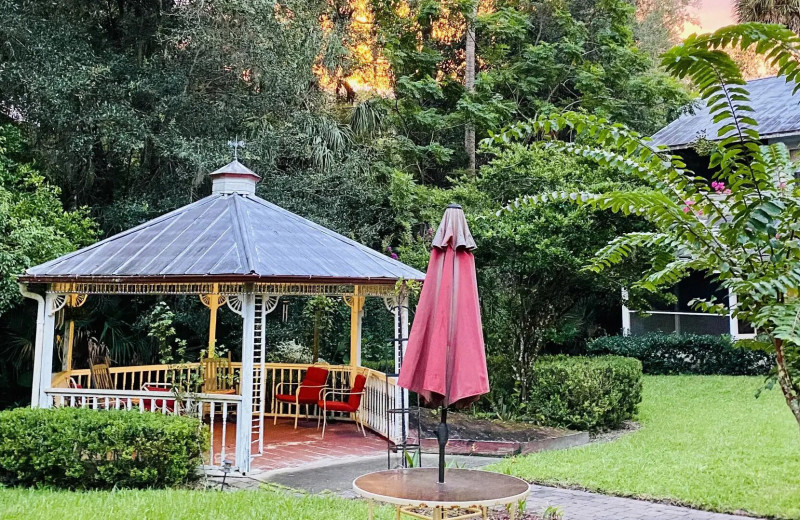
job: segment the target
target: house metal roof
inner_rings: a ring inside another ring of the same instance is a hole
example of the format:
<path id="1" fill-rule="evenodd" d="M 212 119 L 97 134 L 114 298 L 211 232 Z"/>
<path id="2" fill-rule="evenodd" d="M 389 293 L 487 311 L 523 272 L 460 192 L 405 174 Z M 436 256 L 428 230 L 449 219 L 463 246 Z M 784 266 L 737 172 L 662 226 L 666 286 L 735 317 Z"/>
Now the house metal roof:
<path id="1" fill-rule="evenodd" d="M 19 278 L 23 282 L 168 280 L 197 281 L 309 281 L 339 283 L 351 283 L 368 280 L 373 283 L 392 283 L 399 278 L 420 280 L 425 278 L 423 273 L 376 251 L 253 195 L 238 193 L 212 195 L 85 248 L 29 269 Z"/>
<path id="2" fill-rule="evenodd" d="M 762 138 L 774 138 L 788 136 L 797 136 L 800 141 L 800 92 L 793 94 L 794 83 L 787 83 L 783 77 L 769 77 L 748 81 L 746 87 L 750 94 L 750 105 L 755 111 L 750 115 L 759 123 L 757 128 Z M 711 140 L 718 140 L 717 132 L 726 122 L 714 123 L 707 106 L 696 107 L 694 114 L 684 114 L 652 136 L 654 144 L 676 149 L 685 148 L 701 136 Z"/>

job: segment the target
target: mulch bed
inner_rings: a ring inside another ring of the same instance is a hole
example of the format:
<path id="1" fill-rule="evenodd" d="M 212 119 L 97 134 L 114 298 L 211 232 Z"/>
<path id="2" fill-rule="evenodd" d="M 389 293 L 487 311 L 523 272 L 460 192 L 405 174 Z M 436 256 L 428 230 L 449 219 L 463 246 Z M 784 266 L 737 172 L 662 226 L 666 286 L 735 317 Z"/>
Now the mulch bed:
<path id="1" fill-rule="evenodd" d="M 590 442 L 588 433 L 556 428 L 544 427 L 522 422 L 509 422 L 497 420 L 481 419 L 465 413 L 448 412 L 448 421 L 450 436 L 446 451 L 450 454 L 460 455 L 509 456 L 558 449 L 562 449 L 582 445 Z M 433 432 L 440 420 L 439 414 L 436 410 L 420 409 L 420 420 L 423 452 L 429 453 L 438 451 L 438 444 Z M 412 441 L 416 439 L 417 425 L 415 417 L 412 413 L 409 435 Z"/>
<path id="2" fill-rule="evenodd" d="M 497 420 L 480 419 L 468 414 L 456 412 L 448 412 L 448 418 L 449 434 L 451 439 L 465 440 L 488 441 L 529 442 L 560 437 L 571 431 L 562 429 L 538 426 L 532 424 L 520 422 L 509 422 Z M 440 422 L 440 416 L 438 410 L 421 409 L 420 413 L 421 431 L 423 438 L 433 438 L 432 432 Z M 410 429 L 411 433 L 416 433 L 416 422 L 412 416 Z"/>

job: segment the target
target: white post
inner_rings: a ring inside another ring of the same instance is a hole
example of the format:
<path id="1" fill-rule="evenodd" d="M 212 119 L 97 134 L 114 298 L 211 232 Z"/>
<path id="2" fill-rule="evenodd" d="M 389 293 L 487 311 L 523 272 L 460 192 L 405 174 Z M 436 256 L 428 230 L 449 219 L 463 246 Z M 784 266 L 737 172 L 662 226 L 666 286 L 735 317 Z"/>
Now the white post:
<path id="1" fill-rule="evenodd" d="M 240 376 L 240 384 L 242 400 L 237 414 L 236 435 L 236 460 L 240 473 L 249 473 L 250 469 L 252 415 L 253 411 L 253 364 L 255 317 L 255 297 L 252 286 L 248 284 L 242 296 L 243 331 L 242 336 L 242 362 Z"/>
<path id="2" fill-rule="evenodd" d="M 351 310 L 350 341 L 350 364 L 352 368 L 361 367 L 362 343 L 362 330 L 365 298 L 361 287 L 356 285 L 354 288 L 354 292 L 348 304 Z M 356 377 L 353 373 L 352 377 Z"/>
<path id="3" fill-rule="evenodd" d="M 39 346 L 40 348 L 35 355 L 38 360 L 38 374 L 34 374 L 36 386 L 32 389 L 32 407 L 51 408 L 51 402 L 45 390 L 51 387 L 52 379 L 55 332 L 55 323 L 56 311 L 53 310 L 53 305 L 56 295 L 48 292 L 45 297 L 44 310 L 44 318 L 41 333 L 42 340 Z"/>
<path id="4" fill-rule="evenodd" d="M 738 304 L 738 300 L 737 295 L 733 291 L 729 290 L 728 300 L 729 312 L 729 332 L 733 340 L 736 340 L 739 334 L 738 318 L 734 314 L 735 309 Z"/>
<path id="5" fill-rule="evenodd" d="M 45 298 L 40 294 L 29 291 L 27 285 L 19 283 L 19 287 L 20 293 L 27 298 L 34 299 L 37 303 L 37 314 L 34 345 L 34 364 L 32 376 L 31 408 L 36 408 L 39 404 L 39 399 L 41 375 L 41 366 L 46 306 Z"/>
<path id="6" fill-rule="evenodd" d="M 630 336 L 631 332 L 630 312 L 627 305 L 628 299 L 628 292 L 626 288 L 622 288 L 622 336 Z"/>
<path id="7" fill-rule="evenodd" d="M 403 294 L 396 302 L 397 307 L 394 309 L 395 327 L 396 338 L 400 341 L 395 341 L 395 373 L 399 374 L 401 366 L 401 359 L 405 356 L 409 332 L 409 298 L 408 294 Z M 407 414 L 394 414 L 394 420 L 387 435 L 388 438 L 394 441 L 404 441 L 403 435 L 408 435 L 409 419 L 409 415 Z M 410 406 L 408 390 L 393 384 L 394 392 L 394 402 L 396 407 L 402 407 L 408 409 Z"/>

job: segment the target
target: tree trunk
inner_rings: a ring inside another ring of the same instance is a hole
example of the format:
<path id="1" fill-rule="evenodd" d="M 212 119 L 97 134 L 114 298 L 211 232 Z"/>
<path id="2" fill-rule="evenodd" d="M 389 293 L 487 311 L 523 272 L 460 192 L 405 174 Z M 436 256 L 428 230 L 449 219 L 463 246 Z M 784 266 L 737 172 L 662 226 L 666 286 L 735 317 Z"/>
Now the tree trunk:
<path id="1" fill-rule="evenodd" d="M 778 381 L 788 405 L 800 427 L 800 397 L 787 367 L 783 345 L 783 341 L 779 339 L 775 339 L 774 343 L 776 352 L 777 372 Z"/>
<path id="2" fill-rule="evenodd" d="M 465 58 L 465 86 L 468 93 L 474 93 L 475 75 L 475 32 L 474 21 L 477 14 L 477 2 L 473 7 L 467 22 Z M 465 151 L 468 157 L 468 170 L 474 177 L 476 169 L 476 141 L 474 124 L 468 121 L 465 128 Z"/>
<path id="3" fill-rule="evenodd" d="M 321 311 L 316 309 L 314 322 L 313 339 L 312 363 L 317 363 L 319 356 L 320 338 L 319 331 L 320 325 Z"/>

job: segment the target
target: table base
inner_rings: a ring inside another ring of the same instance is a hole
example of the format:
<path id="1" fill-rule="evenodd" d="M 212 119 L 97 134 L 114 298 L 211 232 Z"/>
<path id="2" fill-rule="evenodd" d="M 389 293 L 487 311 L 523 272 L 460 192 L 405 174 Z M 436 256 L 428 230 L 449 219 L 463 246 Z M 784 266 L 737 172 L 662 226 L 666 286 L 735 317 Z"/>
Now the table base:
<path id="1" fill-rule="evenodd" d="M 463 520 L 474 519 L 488 520 L 488 507 L 457 507 L 447 508 L 439 506 L 431 508 L 425 508 L 421 506 L 395 506 L 395 520 L 401 520 L 403 514 L 404 515 L 421 520 Z M 517 520 L 518 507 L 515 503 L 508 506 L 509 520 Z M 374 501 L 368 501 L 369 520 L 374 520 Z M 430 509 L 430 514 L 424 514 L 419 512 L 420 509 Z M 450 516 L 451 511 L 457 513 L 456 516 Z"/>

